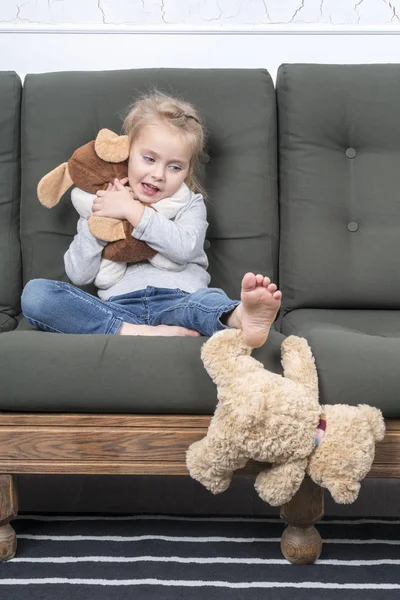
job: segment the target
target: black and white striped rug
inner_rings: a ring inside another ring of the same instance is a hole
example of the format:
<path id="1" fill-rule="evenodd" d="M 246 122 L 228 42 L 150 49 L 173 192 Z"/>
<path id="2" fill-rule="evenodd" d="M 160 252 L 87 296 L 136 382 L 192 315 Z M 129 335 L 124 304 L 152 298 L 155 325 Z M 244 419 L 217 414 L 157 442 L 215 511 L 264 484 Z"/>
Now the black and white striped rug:
<path id="1" fill-rule="evenodd" d="M 18 549 L 16 559 L 0 565 L 0 598 L 15 600 L 118 600 L 122 599 L 159 600 L 256 600 L 268 598 L 275 600 L 308 600 L 322 597 L 326 600 L 398 600 L 400 596 L 400 520 L 337 520 L 327 519 L 317 525 L 325 544 L 318 564 L 307 566 L 293 566 L 286 562 L 280 551 L 280 539 L 284 525 L 278 518 L 226 518 L 149 516 L 85 517 L 22 516 L 13 522 L 18 536 Z"/>

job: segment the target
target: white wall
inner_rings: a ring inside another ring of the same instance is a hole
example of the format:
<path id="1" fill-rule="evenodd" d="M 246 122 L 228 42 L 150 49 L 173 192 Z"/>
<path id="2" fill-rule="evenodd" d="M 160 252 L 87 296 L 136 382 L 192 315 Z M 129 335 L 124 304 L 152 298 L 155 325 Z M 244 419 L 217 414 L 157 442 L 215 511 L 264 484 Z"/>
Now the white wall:
<path id="1" fill-rule="evenodd" d="M 21 24 L 28 23 L 57 24 L 125 24 L 144 25 L 185 24 L 206 25 L 211 23 L 224 26 L 252 24 L 290 24 L 381 25 L 389 23 L 399 23 L 400 11 L 400 0 L 0 0 L 0 22 Z"/>
<path id="2" fill-rule="evenodd" d="M 274 78 L 278 65 L 284 62 L 356 63 L 400 62 L 400 0 L 0 0 L 0 70 L 16 70 L 22 77 L 27 73 L 66 70 L 91 70 L 157 67 L 220 68 L 246 68 L 265 67 Z"/>

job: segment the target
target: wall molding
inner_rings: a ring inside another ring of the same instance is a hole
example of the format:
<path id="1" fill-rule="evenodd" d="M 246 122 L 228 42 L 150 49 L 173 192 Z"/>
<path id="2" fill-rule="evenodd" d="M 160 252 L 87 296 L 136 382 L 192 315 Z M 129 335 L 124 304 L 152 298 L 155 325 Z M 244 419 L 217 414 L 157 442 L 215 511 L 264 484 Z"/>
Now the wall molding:
<path id="1" fill-rule="evenodd" d="M 0 34 L 82 34 L 86 35 L 91 34 L 100 35 L 104 34 L 149 35 L 263 35 L 267 36 L 274 35 L 353 35 L 400 35 L 400 26 L 387 25 L 375 26 L 331 25 L 312 24 L 296 25 L 275 24 L 267 25 L 214 26 L 174 25 L 167 24 L 150 26 L 101 24 L 91 25 L 72 24 L 64 25 L 51 25 L 36 23 L 0 23 Z"/>
<path id="2" fill-rule="evenodd" d="M 204 27 L 198 28 L 183 26 L 140 27 L 100 25 L 91 26 L 73 25 L 53 26 L 37 24 L 17 25 L 6 24 L 0 31 L 0 71 L 15 70 L 22 79 L 28 74 L 67 71 L 95 71 L 152 68 L 243 68 L 266 68 L 274 79 L 281 63 L 316 63 L 343 64 L 400 63 L 399 28 L 341 28 L 264 26 L 252 27 Z"/>

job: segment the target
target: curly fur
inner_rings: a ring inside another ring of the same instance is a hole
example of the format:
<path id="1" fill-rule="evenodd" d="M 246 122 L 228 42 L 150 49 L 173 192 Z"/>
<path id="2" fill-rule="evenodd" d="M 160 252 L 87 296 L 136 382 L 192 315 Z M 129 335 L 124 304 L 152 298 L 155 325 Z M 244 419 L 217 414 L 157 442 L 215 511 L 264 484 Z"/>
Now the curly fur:
<path id="1" fill-rule="evenodd" d="M 261 472 L 256 478 L 255 487 L 261 498 L 275 507 L 288 502 L 298 490 L 306 473 L 318 484 L 329 489 L 337 502 L 346 503 L 354 501 L 358 495 L 359 483 L 369 471 L 373 461 L 376 441 L 384 438 L 384 424 L 382 414 L 378 409 L 364 405 L 356 407 L 347 405 L 321 406 L 318 399 L 318 379 L 314 359 L 306 340 L 295 336 L 287 337 L 281 346 L 283 376 L 266 371 L 262 364 L 250 356 L 252 350 L 244 344 L 241 330 L 228 329 L 214 335 L 203 346 L 201 355 L 205 368 L 217 387 L 219 403 L 212 418 L 206 437 L 190 446 L 187 453 L 187 466 L 191 475 L 214 494 L 228 489 L 234 470 L 244 467 L 249 459 L 270 464 L 269 468 Z M 322 412 L 327 415 L 327 428 L 324 438 L 318 447 L 314 446 L 315 433 Z"/>

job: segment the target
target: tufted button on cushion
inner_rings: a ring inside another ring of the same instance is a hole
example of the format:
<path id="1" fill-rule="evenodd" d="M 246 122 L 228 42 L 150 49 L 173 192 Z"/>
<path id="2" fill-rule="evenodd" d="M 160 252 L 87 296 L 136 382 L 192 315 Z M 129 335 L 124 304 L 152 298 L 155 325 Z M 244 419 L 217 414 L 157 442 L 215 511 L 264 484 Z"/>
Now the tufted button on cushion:
<path id="1" fill-rule="evenodd" d="M 359 228 L 359 224 L 357 222 L 353 221 L 347 224 L 347 227 L 348 231 L 352 232 L 356 232 Z"/>
<path id="2" fill-rule="evenodd" d="M 400 237 L 396 225 L 400 218 L 400 170 L 399 166 L 400 128 L 392 126 L 399 121 L 400 81 L 398 64 L 345 65 L 309 64 L 281 64 L 276 81 L 279 121 L 279 142 L 280 264 L 279 285 L 283 295 L 282 315 L 304 307 L 371 310 L 400 310 L 400 277 L 392 277 L 398 270 L 398 258 L 400 254 Z M 353 220 L 360 226 L 356 232 L 350 232 L 347 226 Z M 353 159 L 347 157 L 353 148 L 357 153 Z M 208 237 L 218 237 L 212 231 Z M 332 367 L 332 373 L 341 373 Z"/>
<path id="3" fill-rule="evenodd" d="M 350 159 L 356 158 L 355 157 L 357 153 L 355 149 L 353 148 L 347 148 L 345 152 L 346 157 Z"/>

